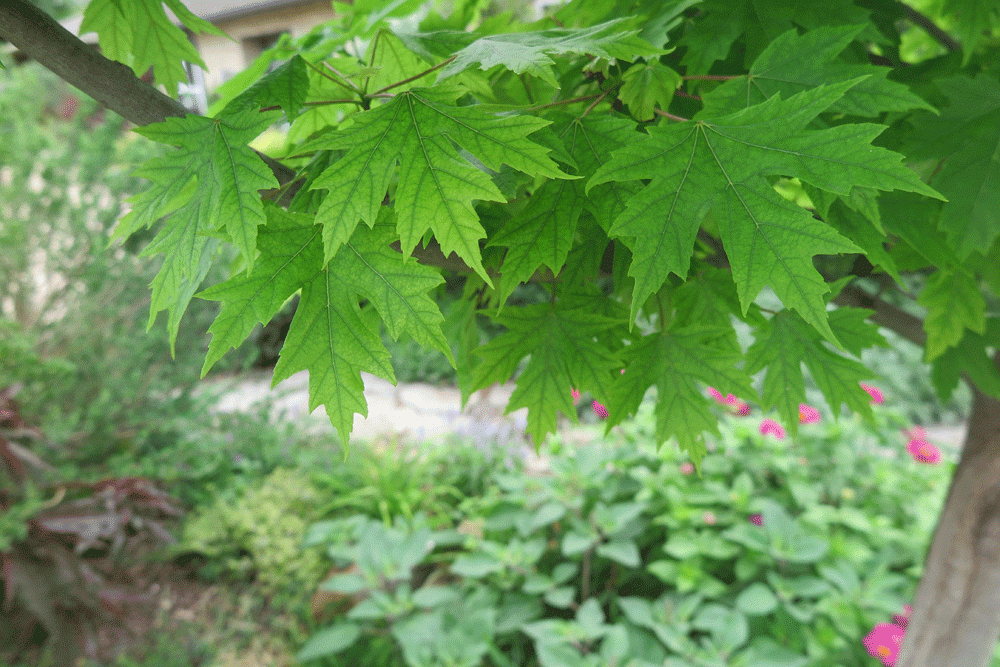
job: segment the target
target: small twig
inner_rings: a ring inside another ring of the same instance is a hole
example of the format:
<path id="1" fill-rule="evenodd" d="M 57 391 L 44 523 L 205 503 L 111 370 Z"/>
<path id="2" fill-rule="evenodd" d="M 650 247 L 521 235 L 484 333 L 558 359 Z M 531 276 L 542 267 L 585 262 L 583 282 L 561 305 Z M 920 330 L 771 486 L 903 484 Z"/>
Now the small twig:
<path id="1" fill-rule="evenodd" d="M 701 101 L 703 97 L 687 93 L 681 90 L 676 90 L 673 95 L 682 97 L 696 100 Z"/>
<path id="2" fill-rule="evenodd" d="M 961 48 L 961 44 L 948 35 L 943 29 L 938 26 L 929 18 L 917 10 L 902 2 L 897 2 L 907 19 L 924 30 L 937 41 L 944 46 L 950 51 L 954 51 Z"/>
<path id="3" fill-rule="evenodd" d="M 307 60 L 305 62 L 311 66 L 318 74 L 332 81 L 338 85 L 358 95 L 363 95 L 363 91 L 352 83 L 341 73 L 324 61 L 323 66 L 334 72 L 335 76 L 331 76 Z"/>
<path id="4" fill-rule="evenodd" d="M 685 80 L 719 80 L 724 81 L 738 78 L 745 75 L 690 75 L 681 77 Z"/>
<path id="5" fill-rule="evenodd" d="M 605 91 L 589 106 L 581 116 L 581 118 L 585 117 L 608 95 L 610 91 Z"/>
<path id="6" fill-rule="evenodd" d="M 685 122 L 691 119 L 689 119 L 674 115 L 654 107 L 653 111 L 657 114 L 668 119 L 680 122 Z"/>
<path id="7" fill-rule="evenodd" d="M 527 111 L 534 111 L 546 108 L 567 104 L 589 100 L 602 96 L 604 94 L 598 93 L 591 95 L 553 102 L 530 107 L 524 110 Z"/>
<path id="8" fill-rule="evenodd" d="M 408 78 L 386 86 L 372 93 L 369 97 L 383 93 L 388 90 L 418 79 L 440 68 L 445 66 L 455 60 L 458 56 L 452 56 L 452 57 L 426 70 Z"/>

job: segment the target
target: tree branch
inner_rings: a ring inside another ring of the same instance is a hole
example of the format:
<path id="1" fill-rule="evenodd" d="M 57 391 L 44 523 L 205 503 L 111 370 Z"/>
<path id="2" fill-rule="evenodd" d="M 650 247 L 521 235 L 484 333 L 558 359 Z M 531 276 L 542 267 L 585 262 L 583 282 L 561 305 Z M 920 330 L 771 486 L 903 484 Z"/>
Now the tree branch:
<path id="1" fill-rule="evenodd" d="M 875 323 L 893 331 L 905 339 L 923 348 L 926 342 L 926 333 L 921 319 L 875 296 L 869 294 L 861 288 L 854 285 L 848 285 L 831 301 L 841 306 L 845 306 L 869 309 L 875 311 L 871 319 Z"/>
<path id="2" fill-rule="evenodd" d="M 938 26 L 929 18 L 920 12 L 903 2 L 898 3 L 907 19 L 917 26 L 923 29 L 936 40 L 950 51 L 960 50 L 961 44 L 948 35 L 945 31 Z"/>
<path id="3" fill-rule="evenodd" d="M 63 27 L 50 16 L 26 0 L 3 0 L 0 4 L 0 36 L 67 82 L 135 125 L 142 126 L 160 122 L 174 116 L 182 117 L 190 113 L 182 104 L 140 80 L 128 66 L 106 58 Z M 272 170 L 279 183 L 289 182 L 295 175 L 294 170 L 271 158 L 258 152 L 259 156 Z"/>

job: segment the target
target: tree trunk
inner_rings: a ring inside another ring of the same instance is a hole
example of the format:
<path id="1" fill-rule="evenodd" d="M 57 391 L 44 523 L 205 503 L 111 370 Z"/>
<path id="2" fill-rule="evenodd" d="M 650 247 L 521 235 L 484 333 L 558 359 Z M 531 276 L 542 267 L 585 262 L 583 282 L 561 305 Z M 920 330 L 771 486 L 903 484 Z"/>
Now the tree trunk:
<path id="1" fill-rule="evenodd" d="M 1000 402 L 973 387 L 973 405 L 966 441 L 926 560 L 924 572 L 896 667 L 985 667 L 989 665 L 1000 635 Z M 992 360 L 1000 366 L 999 351 Z"/>

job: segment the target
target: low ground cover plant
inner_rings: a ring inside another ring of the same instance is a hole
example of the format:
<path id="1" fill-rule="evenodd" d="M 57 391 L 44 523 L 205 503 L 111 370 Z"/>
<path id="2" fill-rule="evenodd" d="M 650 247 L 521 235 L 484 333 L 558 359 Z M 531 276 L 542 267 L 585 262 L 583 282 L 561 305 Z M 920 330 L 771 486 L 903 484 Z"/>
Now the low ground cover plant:
<path id="1" fill-rule="evenodd" d="M 550 474 L 530 477 L 515 467 L 493 473 L 487 493 L 464 499 L 450 524 L 429 520 L 424 512 L 388 521 L 360 515 L 314 524 L 307 543 L 324 546 L 334 568 L 321 587 L 336 603 L 334 612 L 301 650 L 299 659 L 321 664 L 558 666 L 597 665 L 696 667 L 731 665 L 789 667 L 870 665 L 878 649 L 865 636 L 909 605 L 922 569 L 923 548 L 944 496 L 953 461 L 907 425 L 900 412 L 879 408 L 873 424 L 848 416 L 838 421 L 804 408 L 796 437 L 775 433 L 759 413 L 728 404 L 719 431 L 698 471 L 673 448 L 655 449 L 652 414 L 641 411 L 636 423 L 617 430 L 617 440 L 570 448 L 553 439 L 541 452 L 550 459 Z"/>

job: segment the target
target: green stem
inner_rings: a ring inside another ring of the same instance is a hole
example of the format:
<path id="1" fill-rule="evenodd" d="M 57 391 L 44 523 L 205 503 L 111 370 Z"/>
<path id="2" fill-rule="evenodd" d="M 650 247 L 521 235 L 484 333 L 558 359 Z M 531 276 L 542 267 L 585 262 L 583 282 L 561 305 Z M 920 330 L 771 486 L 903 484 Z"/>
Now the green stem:
<path id="1" fill-rule="evenodd" d="M 452 57 L 426 70 L 408 78 L 386 86 L 374 92 L 372 96 L 379 94 L 396 87 L 418 79 L 440 68 L 445 66 L 455 60 L 458 56 L 452 56 Z"/>
<path id="2" fill-rule="evenodd" d="M 364 93 L 358 88 L 345 79 L 347 78 L 327 63 L 323 62 L 324 66 L 332 71 L 336 76 L 331 76 L 314 64 L 306 60 L 306 63 L 320 75 L 332 81 L 338 85 L 360 96 Z"/>
<path id="3" fill-rule="evenodd" d="M 685 122 L 689 120 L 689 119 L 674 115 L 656 108 L 653 108 L 654 113 L 669 119 L 680 122 Z"/>
<path id="4" fill-rule="evenodd" d="M 581 118 L 585 117 L 608 95 L 610 91 L 605 91 L 589 106 L 581 116 Z"/>

